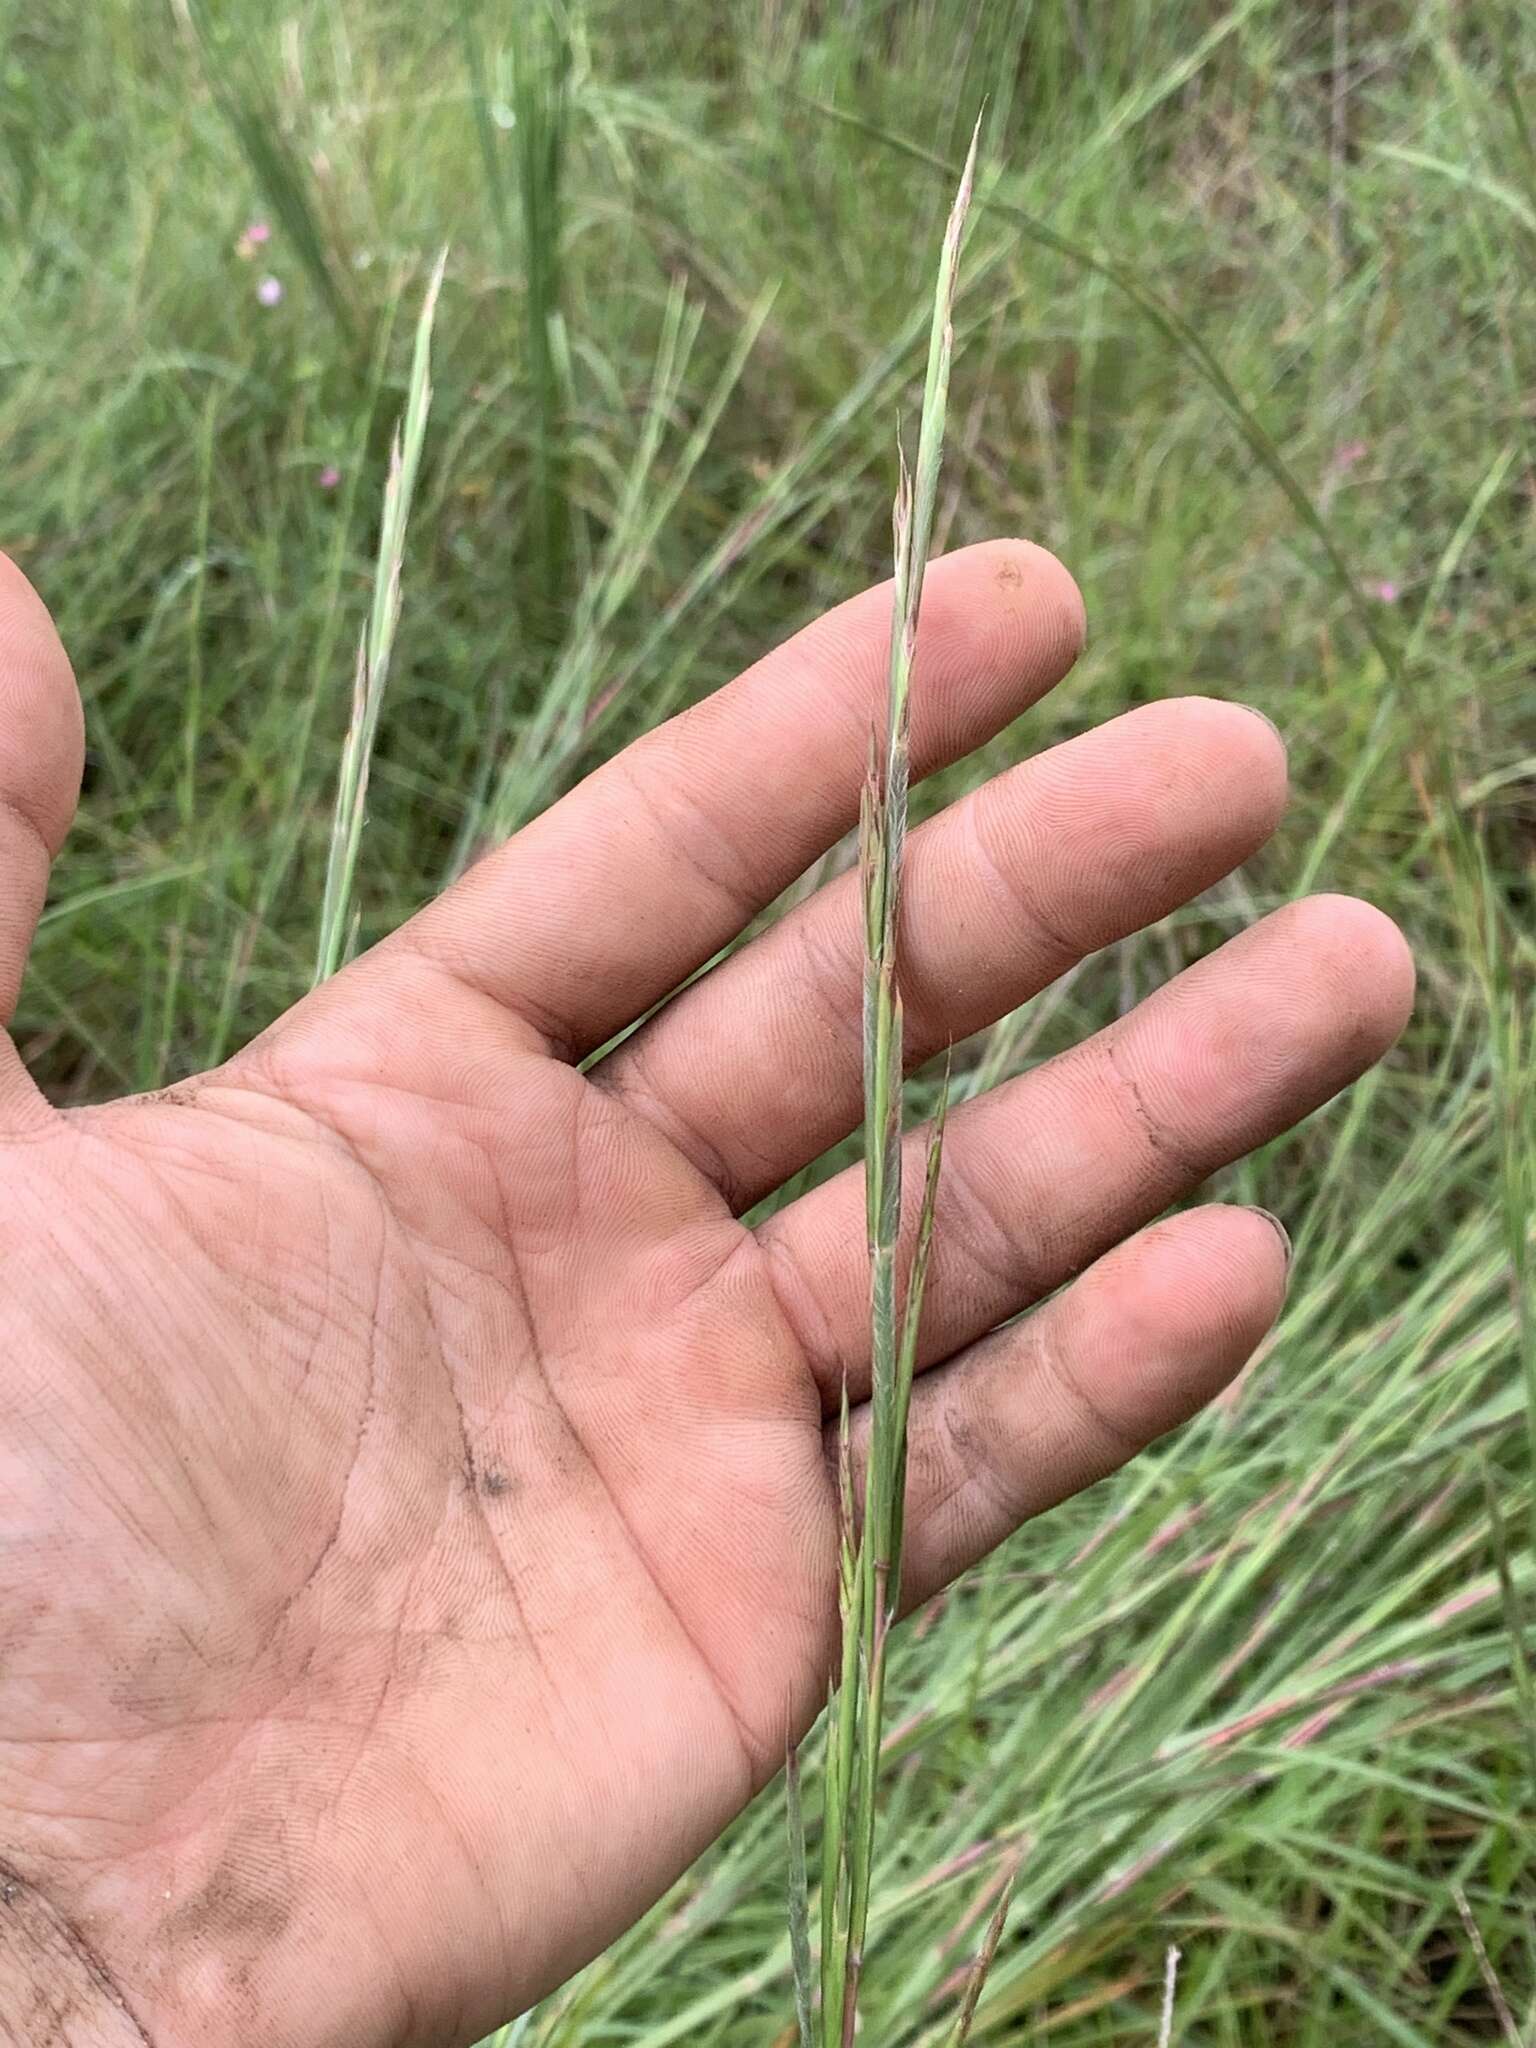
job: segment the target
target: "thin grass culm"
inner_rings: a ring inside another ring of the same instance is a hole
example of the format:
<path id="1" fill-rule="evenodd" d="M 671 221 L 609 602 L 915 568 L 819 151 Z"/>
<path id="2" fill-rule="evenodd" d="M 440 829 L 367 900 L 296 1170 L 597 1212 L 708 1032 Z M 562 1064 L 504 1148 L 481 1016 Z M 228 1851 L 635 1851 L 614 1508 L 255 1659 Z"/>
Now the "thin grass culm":
<path id="1" fill-rule="evenodd" d="M 364 823 L 370 768 L 400 613 L 405 537 L 432 396 L 430 376 L 431 344 L 437 303 L 447 259 L 445 249 L 433 269 L 418 318 L 404 417 L 394 436 L 384 497 L 370 615 L 358 646 L 351 718 L 342 751 L 314 974 L 315 985 L 331 977 L 351 954 L 355 925 L 352 897 Z"/>
<path id="2" fill-rule="evenodd" d="M 904 1294 L 897 1271 L 902 1219 L 903 1020 L 899 981 L 901 889 L 908 800 L 911 685 L 924 575 L 936 506 L 953 346 L 952 309 L 962 238 L 974 180 L 979 122 L 942 241 L 918 442 L 910 470 L 901 450 L 894 512 L 894 609 L 886 705 L 875 723 L 861 811 L 860 848 L 865 954 L 863 992 L 866 1212 L 869 1250 L 872 1357 L 871 1418 L 862 1514 L 856 1508 L 849 1406 L 845 1385 L 839 1425 L 840 1556 L 839 1561 L 840 1676 L 826 1714 L 819 1912 L 819 1968 L 812 1955 L 811 1912 L 799 1759 L 791 1750 L 786 1775 L 790 1852 L 789 1917 L 800 2048 L 850 2048 L 856 2033 L 869 1916 L 888 1643 L 899 1604 L 908 1413 L 940 1175 L 947 1082 L 933 1120 L 916 1235 Z M 966 1992 L 971 2013 L 981 1985 Z M 956 2024 L 963 2041 L 969 2011 Z"/>

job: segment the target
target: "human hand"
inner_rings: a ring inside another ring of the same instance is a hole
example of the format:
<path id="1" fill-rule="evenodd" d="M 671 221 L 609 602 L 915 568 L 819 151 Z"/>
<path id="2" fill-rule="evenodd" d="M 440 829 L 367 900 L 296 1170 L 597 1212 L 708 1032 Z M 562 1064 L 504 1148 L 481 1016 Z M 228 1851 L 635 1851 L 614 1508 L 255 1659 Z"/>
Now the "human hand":
<path id="1" fill-rule="evenodd" d="M 575 1065 L 678 986 L 851 825 L 883 673 L 891 600 L 878 589 L 833 612 L 706 703 L 635 745 L 220 1069 L 155 1096 L 59 1115 L 0 1040 L 0 1555 L 0 2037 L 38 2043 L 260 2041 L 264 2048 L 466 2043 L 555 1984 L 631 1923 L 773 1773 L 822 1700 L 835 1636 L 836 1497 L 826 1449 L 843 1373 L 857 1404 L 868 1380 L 860 1177 L 837 1177 L 750 1231 L 737 1217 L 855 1125 L 861 1104 L 857 879 L 836 880 L 671 1003 L 585 1077 Z M 1236 1373 L 1280 1306 L 1286 1255 L 1268 1220 L 1214 1206 L 1145 1226 L 1218 1167 L 1283 1130 L 1380 1056 L 1407 1016 L 1412 968 L 1394 927 L 1361 903 L 1317 898 L 1270 916 L 1089 1041 L 952 1115 L 912 1434 L 905 1588 L 919 1602 L 1013 1529 L 1192 1413 Z M 1196 698 L 1139 709 L 1002 775 L 912 835 L 905 953 L 909 1047 L 919 1058 L 986 1025 L 1094 949 L 1175 908 L 1255 850 L 1281 814 L 1284 755 L 1267 722 Z M 1081 638 L 1076 590 L 1039 549 L 996 541 L 935 563 L 927 581 L 914 704 L 914 765 L 929 771 L 995 733 L 1066 672 Z M 47 616 L 14 568 L 0 580 L 0 1018 L 7 1018 L 80 775 L 79 701 Z"/>

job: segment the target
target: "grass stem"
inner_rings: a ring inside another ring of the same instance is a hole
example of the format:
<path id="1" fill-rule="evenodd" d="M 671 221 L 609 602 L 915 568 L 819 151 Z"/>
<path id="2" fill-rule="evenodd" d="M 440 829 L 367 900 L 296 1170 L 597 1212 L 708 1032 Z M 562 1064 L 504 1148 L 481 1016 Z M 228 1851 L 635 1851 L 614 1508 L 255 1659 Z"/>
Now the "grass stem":
<path id="1" fill-rule="evenodd" d="M 974 182 L 979 122 L 944 234 L 937 276 L 917 449 L 910 469 L 902 451 L 893 513 L 894 607 L 885 707 L 873 733 L 859 826 L 865 957 L 863 988 L 866 1211 L 872 1356 L 871 1419 L 861 1517 L 856 1508 L 848 1396 L 844 1388 L 839 1430 L 841 1672 L 828 1712 L 821 1868 L 819 2006 L 809 2009 L 810 1974 L 797 1759 L 790 1757 L 791 1933 L 801 2039 L 824 2048 L 853 2048 L 871 1903 L 888 1646 L 899 1605 L 908 1412 L 940 1174 L 947 1081 L 933 1122 L 916 1236 L 904 1293 L 898 1272 L 903 1213 L 903 1015 L 899 984 L 902 880 L 908 804 L 912 681 L 924 576 L 936 508 L 954 341 L 952 313 L 961 245 Z"/>

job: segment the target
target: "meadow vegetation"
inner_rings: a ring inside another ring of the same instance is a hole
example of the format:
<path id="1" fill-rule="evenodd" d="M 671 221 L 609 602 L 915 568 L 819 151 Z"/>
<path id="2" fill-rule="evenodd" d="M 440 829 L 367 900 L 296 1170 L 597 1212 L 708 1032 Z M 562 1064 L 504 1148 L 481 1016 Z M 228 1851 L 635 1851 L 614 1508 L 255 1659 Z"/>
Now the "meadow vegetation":
<path id="1" fill-rule="evenodd" d="M 1182 1435 L 1021 1534 L 893 1645 L 861 2039 L 938 2047 L 998 1887 L 1015 1872 L 1014 1905 L 971 2038 L 990 2044 L 1440 2048 L 1536 2041 L 1535 1709 L 1520 1617 L 1536 1598 L 1536 1316 L 1530 1233 L 1536 1194 L 1536 448 L 1536 17 L 1514 0 L 712 0 L 571 0 L 565 13 L 468 0 L 442 11 L 389 0 L 6 4 L 0 118 L 0 535 L 53 606 L 88 703 L 88 793 L 35 947 L 17 1036 L 61 1102 L 156 1086 L 220 1058 L 304 990 L 321 964 L 382 932 L 612 749 L 888 568 L 895 424 L 920 406 L 936 247 L 979 104 L 984 156 L 961 287 L 936 546 L 1021 531 L 1057 550 L 1085 588 L 1092 640 L 1071 680 L 981 756 L 913 792 L 918 817 L 1003 763 L 1155 696 L 1204 691 L 1265 710 L 1289 740 L 1295 796 L 1274 844 L 1188 910 L 1098 956 L 954 1058 L 958 1097 L 1074 1042 L 1263 911 L 1318 887 L 1367 895 L 1403 923 L 1420 963 L 1420 1002 L 1403 1044 L 1369 1080 L 1208 1190 L 1280 1212 L 1298 1254 L 1285 1318 L 1233 1393 Z M 500 2038 L 519 2047 L 787 2048 L 794 2034 L 781 1795 L 770 1792 L 618 1948 Z M 345 921 L 327 884 L 337 784 L 417 313 L 444 247 L 432 381 Z M 1162 2026 L 1167 1947 L 1182 1951 L 1171 2027 Z"/>

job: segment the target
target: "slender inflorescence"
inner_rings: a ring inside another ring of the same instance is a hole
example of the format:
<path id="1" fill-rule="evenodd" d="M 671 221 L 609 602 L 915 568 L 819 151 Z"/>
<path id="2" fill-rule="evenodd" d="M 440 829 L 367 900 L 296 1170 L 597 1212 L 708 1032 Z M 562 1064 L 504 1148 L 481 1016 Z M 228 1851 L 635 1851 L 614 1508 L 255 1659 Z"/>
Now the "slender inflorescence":
<path id="1" fill-rule="evenodd" d="M 446 261 L 446 250 L 435 264 L 418 319 L 405 413 L 394 437 L 384 498 L 370 615 L 357 650 L 351 718 L 342 753 L 314 976 L 316 985 L 343 965 L 351 950 L 355 924 L 352 906 L 353 888 L 365 817 L 369 774 L 400 612 L 405 536 L 431 401 L 430 356 L 435 312 Z"/>
<path id="2" fill-rule="evenodd" d="M 901 454 L 894 510 L 894 609 L 886 705 L 873 733 L 859 826 L 865 957 L 863 992 L 866 1181 L 872 1354 L 871 1416 L 861 1516 L 858 1507 L 846 1386 L 839 1429 L 841 1667 L 827 1713 L 819 1908 L 820 1962 L 814 1970 L 798 1760 L 791 1754 L 788 1777 L 791 1854 L 790 1919 L 801 2048 L 848 2048 L 854 2039 L 868 1925 L 888 1641 L 899 1603 L 908 1412 L 939 1180 L 947 1084 L 932 1126 L 917 1229 L 904 1291 L 897 1271 L 903 1211 L 902 1142 L 903 1026 L 900 986 L 901 887 L 907 812 L 912 679 L 923 583 L 937 497 L 953 344 L 951 313 L 962 237 L 972 189 L 977 145 L 974 137 L 945 233 L 938 271 L 916 460 L 910 469 Z"/>

